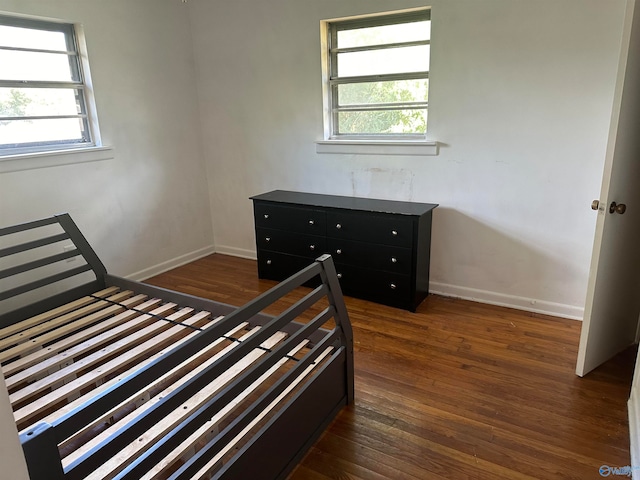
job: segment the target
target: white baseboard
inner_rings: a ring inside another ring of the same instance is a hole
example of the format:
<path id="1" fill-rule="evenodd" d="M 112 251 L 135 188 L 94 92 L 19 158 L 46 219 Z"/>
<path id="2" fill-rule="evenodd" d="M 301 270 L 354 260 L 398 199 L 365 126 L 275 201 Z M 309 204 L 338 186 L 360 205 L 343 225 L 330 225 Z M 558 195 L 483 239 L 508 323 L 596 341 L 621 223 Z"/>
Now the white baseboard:
<path id="1" fill-rule="evenodd" d="M 501 306 L 559 317 L 577 320 L 582 320 L 584 315 L 584 308 L 575 306 L 516 296 L 470 288 L 434 282 L 430 282 L 429 293 L 450 297 L 465 299 L 493 305 Z"/>
<path id="2" fill-rule="evenodd" d="M 234 247 L 221 245 L 217 245 L 215 249 L 216 253 L 238 257 L 243 258 L 254 260 L 258 259 L 257 258 L 256 250 L 242 249 Z"/>
<path id="3" fill-rule="evenodd" d="M 191 252 L 134 273 L 126 276 L 127 278 L 136 281 L 142 281 L 170 270 L 207 256 L 216 252 L 215 246 L 209 246 L 204 248 Z"/>
<path id="4" fill-rule="evenodd" d="M 429 292 L 434 294 L 479 302 L 494 305 L 507 307 L 537 313 L 577 320 L 583 320 L 584 308 L 575 306 L 510 295 L 494 292 L 434 282 L 430 282 Z M 257 256 L 255 250 L 245 249 L 229 246 L 219 245 L 215 247 L 210 246 L 184 255 L 132 274 L 127 277 L 133 280 L 141 281 L 203 257 L 215 253 L 223 254 L 247 259 L 256 260 Z"/>

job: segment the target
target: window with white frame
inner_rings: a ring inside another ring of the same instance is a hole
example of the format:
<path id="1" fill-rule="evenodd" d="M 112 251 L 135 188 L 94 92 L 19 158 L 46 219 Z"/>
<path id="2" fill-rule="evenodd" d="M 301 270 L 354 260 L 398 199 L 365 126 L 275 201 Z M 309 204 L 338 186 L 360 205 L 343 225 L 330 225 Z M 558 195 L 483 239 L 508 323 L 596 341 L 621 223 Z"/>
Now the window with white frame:
<path id="1" fill-rule="evenodd" d="M 67 149 L 94 145 L 87 104 L 87 88 L 76 31 L 73 24 L 45 21 L 0 15 L 0 156 L 24 153 Z"/>
<path id="2" fill-rule="evenodd" d="M 324 22 L 325 48 L 324 71 L 325 139 L 424 140 L 427 130 L 427 120 L 431 27 L 430 8 L 405 12 Z"/>

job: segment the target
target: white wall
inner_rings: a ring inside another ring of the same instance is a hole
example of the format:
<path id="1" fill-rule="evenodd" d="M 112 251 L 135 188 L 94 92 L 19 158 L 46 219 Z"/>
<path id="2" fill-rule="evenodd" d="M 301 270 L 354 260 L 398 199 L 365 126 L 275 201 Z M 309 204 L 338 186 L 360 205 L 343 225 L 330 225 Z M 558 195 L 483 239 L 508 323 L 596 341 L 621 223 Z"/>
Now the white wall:
<path id="1" fill-rule="evenodd" d="M 191 0 L 190 5 L 203 133 L 217 251 L 252 256 L 255 252 L 250 195 L 279 189 L 440 203 L 434 215 L 431 276 L 432 290 L 580 318 L 582 314 L 596 217 L 588 205 L 598 196 L 611 111 L 624 8 L 624 0 L 433 0 L 429 138 L 443 143 L 438 157 L 317 155 L 314 142 L 322 136 L 322 113 L 319 22 L 324 19 L 425 5 L 411 0 L 324 0 L 320 3 L 289 0 L 220 2 Z"/>
<path id="2" fill-rule="evenodd" d="M 212 250 L 213 238 L 208 194 L 201 149 L 193 53 L 186 5 L 178 0 L 55 0 L 0 0 L 0 11 L 20 13 L 55 18 L 83 24 L 85 32 L 103 143 L 113 147 L 113 158 L 109 160 L 0 174 L 0 226 L 36 219 L 60 212 L 70 212 L 111 273 L 144 276 L 175 263 Z"/>

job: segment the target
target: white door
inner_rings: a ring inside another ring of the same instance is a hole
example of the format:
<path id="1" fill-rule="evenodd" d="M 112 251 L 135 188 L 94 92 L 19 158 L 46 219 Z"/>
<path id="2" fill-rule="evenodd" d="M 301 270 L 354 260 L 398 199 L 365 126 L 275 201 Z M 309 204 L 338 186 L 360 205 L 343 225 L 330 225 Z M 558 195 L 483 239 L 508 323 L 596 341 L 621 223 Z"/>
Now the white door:
<path id="1" fill-rule="evenodd" d="M 596 231 L 576 371 L 579 376 L 583 376 L 635 342 L 640 312 L 640 9 L 639 0 L 628 0 L 627 9 L 623 32 L 621 53 L 605 167 L 597 215 Z"/>

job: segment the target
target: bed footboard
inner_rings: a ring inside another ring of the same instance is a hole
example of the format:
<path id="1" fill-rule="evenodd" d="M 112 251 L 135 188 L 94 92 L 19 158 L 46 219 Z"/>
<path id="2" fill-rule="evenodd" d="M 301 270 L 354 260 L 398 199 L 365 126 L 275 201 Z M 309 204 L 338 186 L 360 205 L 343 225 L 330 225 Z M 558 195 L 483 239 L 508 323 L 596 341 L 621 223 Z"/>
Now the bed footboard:
<path id="1" fill-rule="evenodd" d="M 107 290 L 90 294 L 92 305 L 103 304 L 98 312 L 70 315 L 88 307 L 69 306 L 57 297 L 46 302 L 51 311 L 34 310 L 31 306 L 21 307 L 19 321 L 6 322 L 0 330 L 0 352 L 31 480 L 113 479 L 284 479 L 344 405 L 352 403 L 354 394 L 352 331 L 331 256 L 325 256 L 240 308 L 161 289 L 100 273 L 89 287 Z M 263 312 L 317 276 L 320 284 L 275 316 Z M 23 267 L 10 267 L 15 271 L 25 271 Z M 109 308 L 110 314 L 98 315 Z"/>

